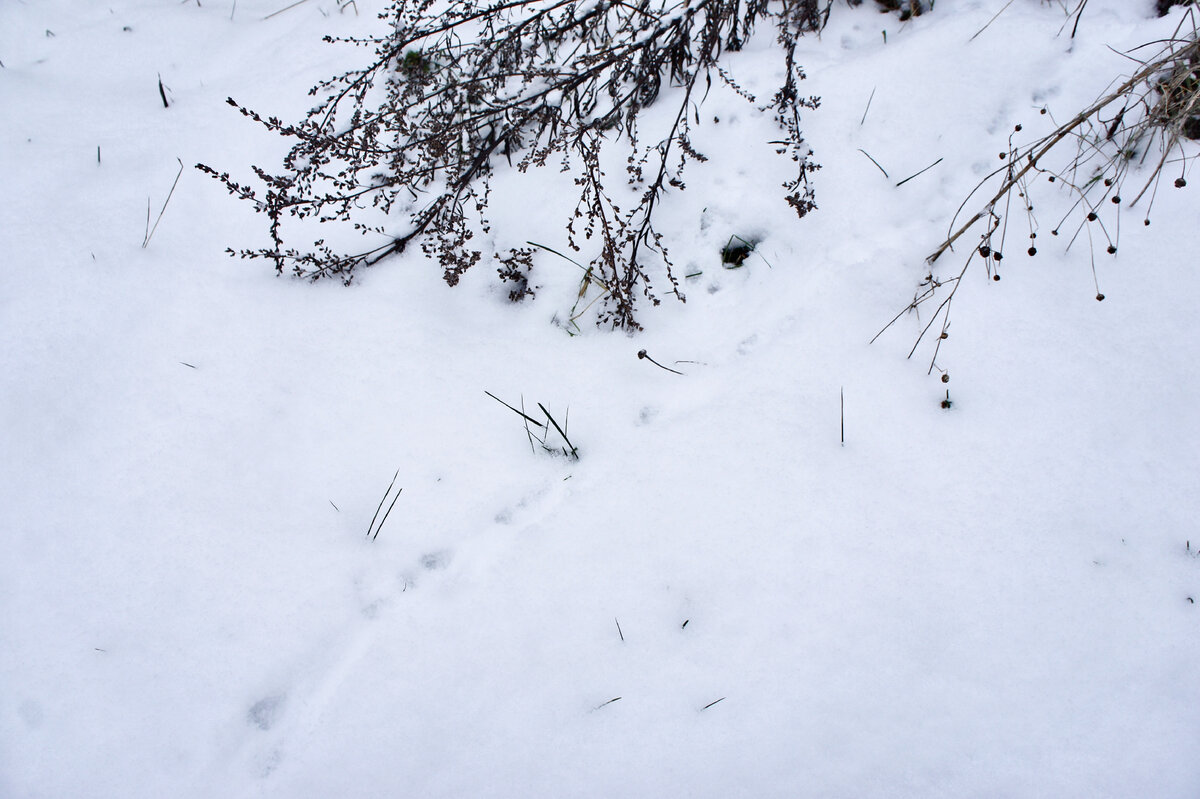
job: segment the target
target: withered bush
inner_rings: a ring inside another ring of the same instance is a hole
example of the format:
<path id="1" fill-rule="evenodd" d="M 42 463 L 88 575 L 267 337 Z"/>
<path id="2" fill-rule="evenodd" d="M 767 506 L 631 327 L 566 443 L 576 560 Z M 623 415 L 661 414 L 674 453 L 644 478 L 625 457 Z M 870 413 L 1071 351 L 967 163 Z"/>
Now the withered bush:
<path id="1" fill-rule="evenodd" d="M 976 185 L 955 214 L 946 237 L 926 259 L 929 269 L 910 302 L 877 334 L 876 338 L 905 315 L 933 306 L 909 353 L 910 357 L 932 331 L 934 342 L 928 373 L 938 372 L 948 382 L 947 370 L 938 365 L 938 355 L 949 334 L 951 306 L 966 274 L 976 262 L 994 282 L 1000 280 L 1000 267 L 1013 237 L 1026 238 L 1016 249 L 1034 257 L 1038 253 L 1040 225 L 1033 202 L 1034 194 L 1045 190 L 1044 182 L 1070 199 L 1066 213 L 1049 228 L 1050 236 L 1064 235 L 1068 248 L 1080 237 L 1088 244 L 1097 301 L 1105 300 L 1095 266 L 1097 248 L 1113 256 L 1118 252 L 1121 217 L 1139 207 L 1142 224 L 1151 225 L 1150 212 L 1163 180 L 1178 190 L 1187 186 L 1187 169 L 1200 154 L 1194 142 L 1200 138 L 1200 14 L 1189 7 L 1172 35 L 1125 53 L 1137 68 L 1115 82 L 1094 102 L 1048 132 L 1021 145 L 1022 125 L 1015 125 L 1005 151 L 998 154 L 1002 164 Z M 965 245 L 963 263 L 939 272 L 942 257 L 955 250 L 955 245 Z M 977 193 L 984 197 L 974 214 L 962 220 Z M 1083 11 L 1086 0 L 1072 14 Z M 1053 118 L 1045 107 L 1040 114 Z"/>
<path id="2" fill-rule="evenodd" d="M 499 165 L 522 172 L 551 162 L 573 175 L 579 196 L 565 223 L 570 247 L 589 258 L 589 278 L 607 291 L 598 322 L 618 328 L 639 328 L 634 312 L 639 297 L 658 304 L 655 286 L 684 300 L 654 214 L 669 189 L 682 189 L 687 162 L 708 160 L 692 145 L 691 130 L 701 120 L 698 108 L 710 91 L 722 86 L 772 114 L 782 133 L 774 144 L 794 164 L 782 196 L 801 218 L 816 207 L 807 176 L 816 168 L 801 131 L 801 111 L 817 107 L 818 100 L 799 93 L 804 73 L 794 56 L 798 36 L 821 28 L 830 6 L 812 0 L 454 0 L 448 5 L 426 0 L 395 0 L 380 16 L 387 33 L 375 38 L 339 41 L 374 49 L 368 65 L 320 83 L 309 92 L 319 100 L 300 122 L 286 123 L 229 100 L 242 114 L 293 142 L 279 172 L 253 167 L 261 186 L 244 184 L 208 166 L 198 165 L 268 218 L 271 247 L 231 251 L 243 257 L 270 259 L 278 271 L 312 279 L 335 276 L 349 284 L 359 268 L 374 264 L 416 243 L 439 264 L 450 286 L 486 256 L 475 240 L 488 230 L 489 179 Z M 763 103 L 742 88 L 720 63 L 723 54 L 738 50 L 760 23 L 771 24 L 785 65 L 781 87 Z M 355 252 L 345 253 L 322 236 L 305 248 L 285 244 L 304 226 L 299 220 L 346 224 L 367 239 Z M 488 254 L 516 300 L 531 294 L 532 249 Z M 656 102 L 669 103 L 667 135 L 648 144 L 639 137 L 639 115 Z M 601 154 L 615 142 L 627 148 L 624 180 L 606 181 Z"/>

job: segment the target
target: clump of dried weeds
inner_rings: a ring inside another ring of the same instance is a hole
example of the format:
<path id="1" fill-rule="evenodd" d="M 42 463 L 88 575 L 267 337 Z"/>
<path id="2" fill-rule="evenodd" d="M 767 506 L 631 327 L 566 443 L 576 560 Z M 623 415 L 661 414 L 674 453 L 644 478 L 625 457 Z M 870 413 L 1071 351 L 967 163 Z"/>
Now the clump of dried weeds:
<path id="1" fill-rule="evenodd" d="M 1069 233 L 1068 249 L 1083 232 L 1089 244 L 1097 300 L 1103 300 L 1095 265 L 1097 247 L 1114 256 L 1118 250 L 1121 214 L 1146 199 L 1143 224 L 1150 225 L 1150 212 L 1164 177 L 1177 189 L 1187 186 L 1186 173 L 1198 154 L 1192 141 L 1200 138 L 1200 47 L 1196 11 L 1189 9 L 1170 38 L 1141 46 L 1126 54 L 1138 67 L 1084 109 L 1048 133 L 1026 144 L 1015 144 L 1023 126 L 1014 126 L 1007 150 L 998 155 L 1003 164 L 980 182 L 957 210 L 945 239 L 926 259 L 930 269 L 911 300 L 875 337 L 880 335 L 908 313 L 919 313 L 923 305 L 935 306 L 910 350 L 909 358 L 932 331 L 937 333 L 928 372 L 939 371 L 945 381 L 949 375 L 936 362 L 942 344 L 949 336 L 951 306 L 964 277 L 973 264 L 981 263 L 989 278 L 998 282 L 1009 239 L 1009 223 L 1013 210 L 1027 218 L 1027 256 L 1036 256 L 1039 226 L 1031 195 L 1041 181 L 1057 186 L 1073 199 L 1067 211 L 1049 232 L 1053 236 Z M 963 267 L 947 275 L 937 273 L 938 260 L 964 242 L 970 245 Z M 973 197 L 990 189 L 991 194 L 965 222 L 958 222 Z"/>

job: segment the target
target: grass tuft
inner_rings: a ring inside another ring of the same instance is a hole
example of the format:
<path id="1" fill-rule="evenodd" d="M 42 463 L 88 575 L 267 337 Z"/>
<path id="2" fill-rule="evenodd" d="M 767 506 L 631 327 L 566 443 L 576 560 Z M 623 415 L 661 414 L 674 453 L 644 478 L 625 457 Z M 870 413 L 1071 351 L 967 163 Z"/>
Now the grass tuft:
<path id="1" fill-rule="evenodd" d="M 569 408 L 561 426 L 558 422 L 543 404 L 537 403 L 538 408 L 544 415 L 544 422 L 524 413 L 523 397 L 521 401 L 522 409 L 517 408 L 499 398 L 485 389 L 485 394 L 521 417 L 532 449 L 536 441 L 543 450 L 552 454 L 560 454 L 574 460 L 579 460 L 578 448 L 570 441 L 566 430 L 569 420 Z M 560 444 L 550 444 L 550 430 L 556 431 L 562 440 Z M 542 432 L 540 437 L 530 428 L 530 424 Z"/>
<path id="2" fill-rule="evenodd" d="M 398 476 L 398 469 L 387 488 L 373 516 L 365 537 L 376 540 L 391 511 L 403 490 L 403 487 L 397 490 L 382 519 L 380 519 L 377 527 L 375 523 L 384 504 L 390 494 Z"/>

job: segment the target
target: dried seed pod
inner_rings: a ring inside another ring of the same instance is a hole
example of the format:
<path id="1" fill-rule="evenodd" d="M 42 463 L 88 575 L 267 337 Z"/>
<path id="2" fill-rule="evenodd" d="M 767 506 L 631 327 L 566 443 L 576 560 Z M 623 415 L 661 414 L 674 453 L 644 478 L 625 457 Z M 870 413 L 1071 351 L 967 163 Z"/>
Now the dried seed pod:
<path id="1" fill-rule="evenodd" d="M 1114 254 L 1118 251 L 1117 250 L 1116 246 L 1110 244 L 1107 249 L 1108 254 Z"/>
<path id="2" fill-rule="evenodd" d="M 982 257 L 987 258 L 991 253 L 990 246 L 984 244 L 979 247 L 979 252 Z"/>
<path id="3" fill-rule="evenodd" d="M 1103 293 L 1099 293 L 1095 296 L 1097 301 L 1102 301 L 1105 299 L 1105 295 L 1101 294 Z"/>
<path id="4" fill-rule="evenodd" d="M 1186 180 L 1182 177 L 1175 179 L 1174 184 L 1176 188 L 1181 188 L 1186 186 Z"/>
<path id="5" fill-rule="evenodd" d="M 948 373 L 943 373 L 941 377 L 941 381 L 944 383 L 948 383 L 950 379 Z"/>
<path id="6" fill-rule="evenodd" d="M 1090 222 L 1094 221 L 1098 218 L 1096 212 L 1089 212 L 1086 218 Z"/>
<path id="7" fill-rule="evenodd" d="M 1032 247 L 1029 247 L 1027 252 L 1029 256 L 1034 256 L 1037 252 L 1036 247 L 1030 246 Z"/>

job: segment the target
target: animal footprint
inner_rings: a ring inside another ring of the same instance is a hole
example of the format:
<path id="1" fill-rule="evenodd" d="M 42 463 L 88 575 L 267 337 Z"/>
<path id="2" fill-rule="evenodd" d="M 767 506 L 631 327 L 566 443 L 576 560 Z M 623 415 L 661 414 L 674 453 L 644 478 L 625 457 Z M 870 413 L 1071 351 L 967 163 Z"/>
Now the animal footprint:
<path id="1" fill-rule="evenodd" d="M 448 550 L 443 550 L 428 553 L 422 556 L 420 560 L 421 566 L 429 571 L 442 570 L 448 567 L 452 558 L 452 553 Z"/>
<path id="2" fill-rule="evenodd" d="M 252 705 L 247 712 L 247 722 L 264 731 L 269 730 L 275 725 L 282 715 L 287 695 L 276 695 L 263 698 Z"/>

